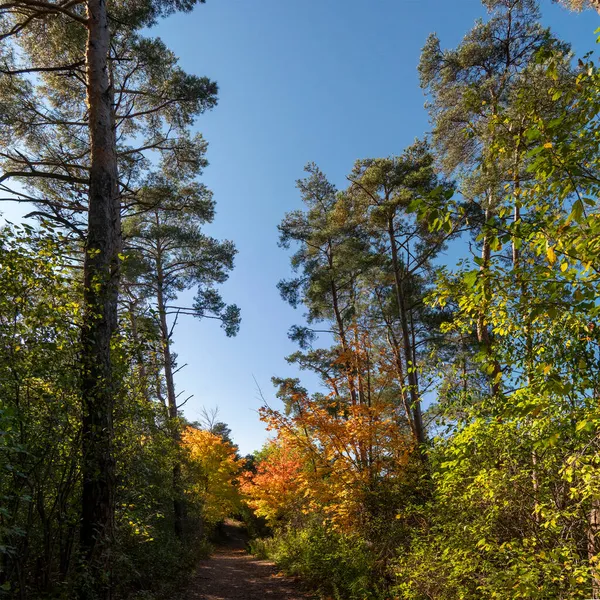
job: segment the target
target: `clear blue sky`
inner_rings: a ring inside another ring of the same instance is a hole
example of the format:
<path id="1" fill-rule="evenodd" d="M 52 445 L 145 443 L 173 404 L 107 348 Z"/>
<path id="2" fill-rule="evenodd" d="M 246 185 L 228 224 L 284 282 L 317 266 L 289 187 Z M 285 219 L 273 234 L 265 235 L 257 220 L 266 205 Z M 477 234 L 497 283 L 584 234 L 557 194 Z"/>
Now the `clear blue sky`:
<path id="1" fill-rule="evenodd" d="M 188 366 L 177 374 L 177 388 L 195 396 L 184 408 L 188 419 L 198 419 L 202 406 L 220 408 L 220 419 L 228 423 L 243 454 L 259 448 L 267 437 L 256 412 L 261 403 L 254 378 L 270 403 L 276 404 L 270 376 L 296 376 L 296 372 L 283 359 L 296 348 L 286 339 L 289 326 L 302 321 L 302 310 L 294 311 L 279 298 L 275 283 L 290 274 L 288 254 L 277 246 L 277 226 L 285 212 L 301 206 L 295 185 L 307 161 L 315 161 L 341 188 L 356 158 L 395 155 L 429 128 L 416 70 L 420 51 L 429 33 L 436 30 L 446 48 L 455 46 L 483 11 L 480 0 L 208 0 L 191 14 L 171 16 L 154 30 L 180 58 L 186 71 L 209 76 L 220 84 L 218 108 L 200 118 L 197 126 L 209 142 L 209 164 L 203 179 L 216 195 L 217 217 L 210 234 L 234 240 L 239 250 L 234 273 L 223 289 L 226 300 L 242 307 L 242 328 L 237 338 L 227 339 L 215 322 L 181 321 L 175 333 L 175 350 Z M 591 12 L 575 15 L 543 0 L 544 21 L 582 53 L 594 47 L 594 29 L 600 25 L 600 18 Z"/>

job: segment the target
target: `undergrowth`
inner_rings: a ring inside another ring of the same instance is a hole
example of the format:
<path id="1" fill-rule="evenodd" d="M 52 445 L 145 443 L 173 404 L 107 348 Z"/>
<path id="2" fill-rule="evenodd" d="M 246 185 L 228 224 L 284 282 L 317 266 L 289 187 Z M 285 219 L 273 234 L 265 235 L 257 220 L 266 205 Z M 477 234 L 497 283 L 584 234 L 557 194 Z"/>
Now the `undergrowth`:
<path id="1" fill-rule="evenodd" d="M 316 524 L 300 529 L 290 528 L 278 531 L 271 537 L 250 541 L 251 552 L 259 557 L 272 560 L 287 574 L 301 577 L 306 583 L 317 590 L 322 596 L 339 600 L 383 600 L 378 566 L 375 554 L 366 542 L 358 536 L 341 534 L 332 531 L 321 525 Z"/>

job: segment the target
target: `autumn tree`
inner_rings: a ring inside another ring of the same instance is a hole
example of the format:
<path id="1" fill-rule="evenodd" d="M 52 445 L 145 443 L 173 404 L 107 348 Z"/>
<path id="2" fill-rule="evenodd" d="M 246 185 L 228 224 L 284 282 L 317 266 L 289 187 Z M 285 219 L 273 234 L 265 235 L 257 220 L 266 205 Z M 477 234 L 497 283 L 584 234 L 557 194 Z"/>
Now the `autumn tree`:
<path id="1" fill-rule="evenodd" d="M 299 276 L 278 284 L 283 297 L 295 305 L 302 304 L 307 310 L 307 325 L 292 328 L 291 337 L 299 342 L 301 349 L 286 360 L 317 375 L 322 388 L 311 394 L 297 378 L 274 378 L 278 397 L 284 402 L 285 412 L 265 408 L 263 418 L 303 459 L 304 496 L 309 503 L 308 512 L 344 530 L 358 530 L 369 539 L 391 539 L 383 524 L 401 500 L 400 481 L 413 468 L 408 466 L 411 450 L 418 445 L 417 431 L 424 437 L 423 423 L 418 430 L 413 427 L 413 409 L 409 395 L 413 376 L 407 381 L 406 372 L 416 372 L 418 351 L 413 344 L 420 338 L 418 296 L 412 296 L 405 315 L 408 334 L 404 344 L 395 283 L 407 275 L 399 268 L 407 252 L 409 267 L 426 270 L 427 258 L 417 247 L 421 244 L 425 253 L 425 238 L 438 239 L 436 247 L 429 252 L 433 258 L 449 232 L 429 234 L 426 224 L 420 229 L 408 207 L 415 198 L 432 194 L 439 186 L 423 146 L 394 160 L 365 161 L 357 165 L 350 189 L 339 194 L 315 165 L 307 166 L 308 177 L 298 183 L 306 209 L 288 214 L 280 226 L 282 246 L 295 246 L 292 264 Z M 402 245 L 402 258 L 397 257 L 398 278 L 393 275 L 394 256 L 388 233 L 391 218 L 393 242 Z M 390 332 L 396 336 L 397 361 L 390 357 Z M 318 333 L 325 333 L 330 346 L 315 347 Z M 402 282 L 401 301 L 409 303 L 408 283 Z M 415 271 L 411 289 L 420 275 Z M 443 184 L 437 194 L 441 198 L 444 192 Z M 390 546 L 381 552 L 389 557 Z M 419 401 L 414 409 L 420 417 Z M 413 311 L 412 323 L 407 313 Z"/>
<path id="2" fill-rule="evenodd" d="M 192 503 L 199 504 L 203 521 L 207 524 L 213 526 L 239 511 L 241 499 L 237 485 L 237 479 L 241 470 L 241 462 L 236 456 L 236 450 L 234 446 L 218 435 L 209 431 L 187 426 L 182 433 L 182 439 L 183 447 L 186 453 L 186 459 L 184 476 L 188 482 L 186 486 L 188 496 Z"/>
<path id="3" fill-rule="evenodd" d="M 294 522 L 299 516 L 298 514 L 304 503 L 301 475 L 304 468 L 310 468 L 306 459 L 306 455 L 283 439 L 269 441 L 255 458 L 255 468 L 242 474 L 241 491 L 246 501 L 259 517 L 264 518 L 271 528 L 285 521 Z"/>

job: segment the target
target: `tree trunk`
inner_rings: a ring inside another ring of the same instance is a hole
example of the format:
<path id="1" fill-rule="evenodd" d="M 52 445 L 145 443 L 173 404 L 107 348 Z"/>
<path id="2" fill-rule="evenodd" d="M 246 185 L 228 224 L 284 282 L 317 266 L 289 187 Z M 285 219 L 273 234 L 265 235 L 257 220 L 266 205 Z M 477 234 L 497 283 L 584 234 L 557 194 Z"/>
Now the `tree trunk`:
<path id="1" fill-rule="evenodd" d="M 490 295 L 489 283 L 487 279 L 484 279 L 483 290 L 484 299 L 480 309 L 477 321 L 477 334 L 479 343 L 483 345 L 488 355 L 492 361 L 493 369 L 491 376 L 491 391 L 493 395 L 497 395 L 500 390 L 500 380 L 501 368 L 499 363 L 493 356 L 492 340 L 485 318 Z M 489 236 L 486 231 L 483 239 L 480 271 L 485 278 L 489 272 L 490 268 L 491 254 L 491 248 Z M 486 223 L 491 215 L 491 210 L 488 206 L 485 213 Z M 491 195 L 488 202 L 491 207 L 492 200 Z"/>
<path id="2" fill-rule="evenodd" d="M 151 398 L 149 390 L 148 375 L 144 360 L 144 357 L 141 348 L 141 342 L 139 336 L 137 325 L 137 316 L 135 312 L 135 301 L 132 301 L 128 304 L 131 329 L 132 340 L 134 344 L 139 377 L 140 381 L 140 390 L 145 400 L 149 403 L 151 402 Z"/>
<path id="3" fill-rule="evenodd" d="M 171 433 L 177 452 L 181 439 L 178 420 L 178 414 L 173 372 L 173 360 L 170 350 L 170 334 L 167 320 L 163 286 L 163 278 L 160 249 L 157 254 L 157 303 L 160 322 L 161 340 L 163 355 L 168 411 L 171 428 Z M 175 534 L 180 538 L 183 536 L 185 515 L 184 511 L 182 473 L 181 463 L 177 455 L 173 465 L 173 493 L 174 527 Z"/>
<path id="4" fill-rule="evenodd" d="M 338 329 L 338 334 L 344 355 L 344 365 L 351 398 L 353 406 L 357 405 L 357 393 L 353 370 L 349 357 L 350 353 L 350 349 L 347 340 L 346 332 L 340 308 L 336 284 L 334 278 L 333 250 L 331 242 L 329 242 L 327 255 L 330 272 L 330 286 L 332 297 L 332 305 Z"/>
<path id="5" fill-rule="evenodd" d="M 376 291 L 376 295 L 384 322 L 386 327 L 386 337 L 394 359 L 394 364 L 400 389 L 401 401 L 406 415 L 406 419 L 414 439 L 417 440 L 417 434 L 414 423 L 411 407 L 406 392 L 406 380 L 404 372 L 404 366 L 402 360 L 402 350 L 398 339 L 395 333 L 392 320 L 386 316 L 380 293 Z"/>
<path id="6" fill-rule="evenodd" d="M 482 307 L 479 313 L 477 323 L 477 335 L 479 343 L 483 344 L 488 352 L 491 350 L 491 342 L 488 329 L 485 323 L 485 307 Z M 485 276 L 489 268 L 491 253 L 490 243 L 488 234 L 486 233 L 483 239 L 481 258 L 482 262 L 480 266 L 480 272 Z M 484 286 L 484 297 L 487 292 L 487 282 Z M 490 211 L 486 211 L 485 216 L 487 220 Z"/>
<path id="7" fill-rule="evenodd" d="M 404 410 L 406 414 L 408 424 L 415 440 L 419 437 L 414 422 L 411 408 L 405 390 L 405 381 L 404 368 L 402 360 L 402 352 L 398 341 L 391 325 L 386 322 L 386 326 L 388 327 L 388 342 L 392 351 L 398 379 L 398 381 L 401 387 L 401 399 Z"/>
<path id="8" fill-rule="evenodd" d="M 404 354 L 409 390 L 409 394 L 417 443 L 421 449 L 426 440 L 422 416 L 421 400 L 418 387 L 418 382 L 414 360 L 415 355 L 412 342 L 408 313 L 404 296 L 402 280 L 400 276 L 400 266 L 393 222 L 393 218 L 390 218 L 388 225 L 388 232 L 392 255 L 392 263 L 394 274 L 395 288 L 402 333 Z"/>
<path id="9" fill-rule="evenodd" d="M 87 569 L 88 583 L 81 586 L 80 598 L 110 598 L 110 567 L 109 560 L 114 524 L 114 492 L 115 466 L 112 451 L 113 425 L 113 408 L 115 389 L 111 365 L 111 340 L 117 326 L 117 305 L 119 274 L 119 255 L 121 246 L 120 209 L 113 98 L 108 61 L 110 36 L 105 0 L 87 0 L 88 32 L 86 55 L 87 77 L 87 100 L 89 108 L 90 162 L 88 229 L 84 262 L 84 320 L 82 330 L 82 471 L 82 505 L 80 539 L 82 558 Z"/>
<path id="10" fill-rule="evenodd" d="M 590 566 L 592 590 L 592 599 L 596 600 L 600 599 L 600 566 L 598 563 L 598 558 L 600 551 L 600 500 L 594 499 L 588 517 L 588 558 Z"/>

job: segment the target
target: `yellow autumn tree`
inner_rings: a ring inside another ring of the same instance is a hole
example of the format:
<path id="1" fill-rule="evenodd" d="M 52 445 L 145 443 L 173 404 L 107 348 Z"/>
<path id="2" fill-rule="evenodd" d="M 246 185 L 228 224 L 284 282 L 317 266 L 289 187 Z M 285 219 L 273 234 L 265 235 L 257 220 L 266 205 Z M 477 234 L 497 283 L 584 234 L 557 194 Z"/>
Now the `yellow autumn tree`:
<path id="1" fill-rule="evenodd" d="M 237 478 L 241 469 L 241 462 L 237 459 L 234 447 L 219 436 L 205 430 L 187 427 L 182 434 L 182 443 L 187 455 L 185 475 L 187 481 L 186 493 L 191 504 L 200 507 L 204 522 L 208 524 L 215 524 L 238 510 L 240 505 L 240 497 L 237 485 Z"/>

